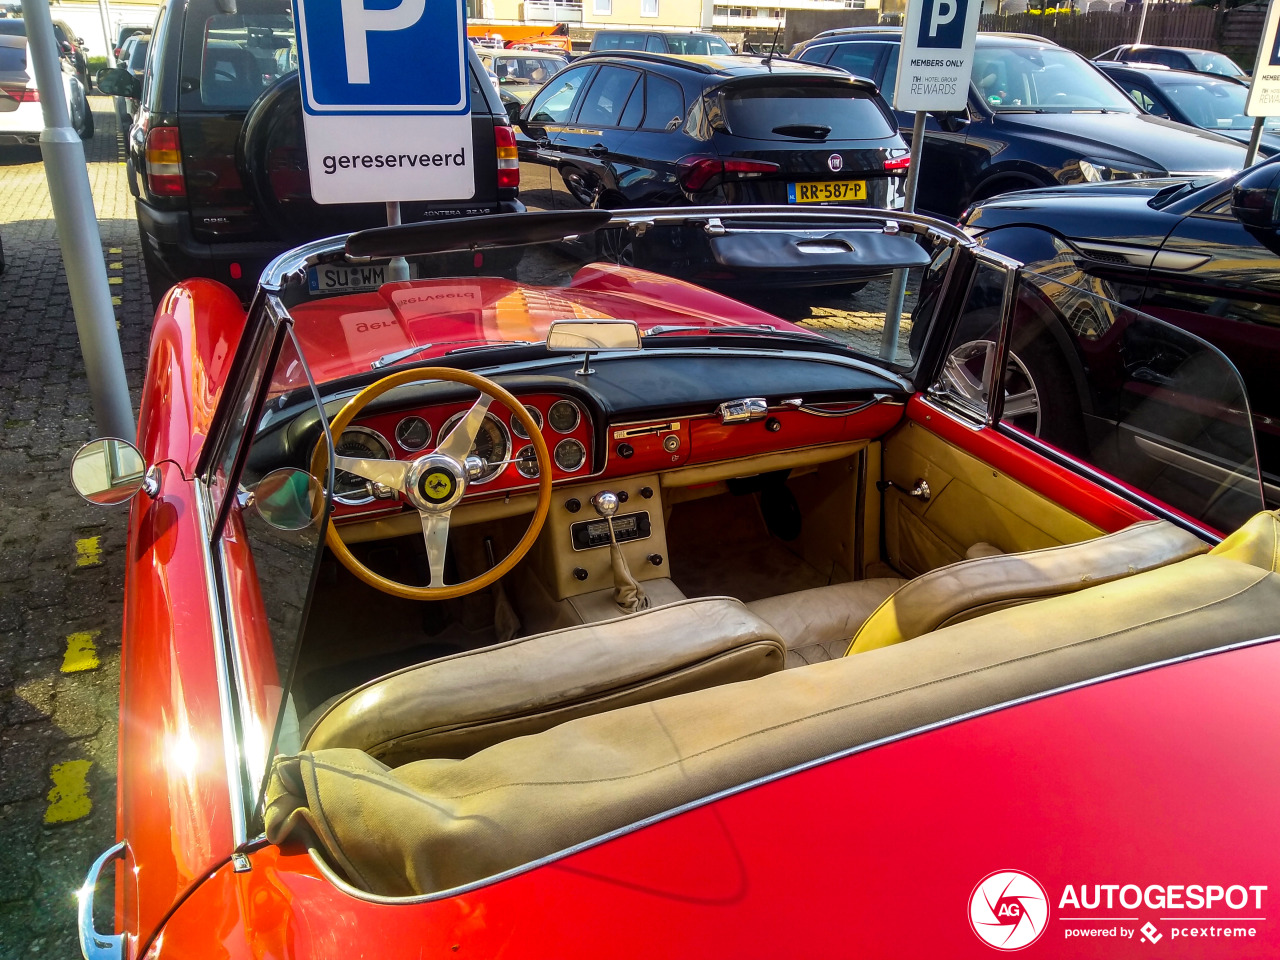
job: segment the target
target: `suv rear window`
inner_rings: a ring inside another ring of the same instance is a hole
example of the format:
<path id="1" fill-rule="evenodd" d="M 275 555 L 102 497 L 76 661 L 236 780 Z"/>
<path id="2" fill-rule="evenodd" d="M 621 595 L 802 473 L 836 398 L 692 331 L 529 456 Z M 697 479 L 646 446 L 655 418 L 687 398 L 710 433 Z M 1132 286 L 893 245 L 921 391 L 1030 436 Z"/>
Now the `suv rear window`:
<path id="1" fill-rule="evenodd" d="M 848 85 L 754 86 L 732 89 L 723 93 L 723 110 L 728 130 L 732 135 L 754 139 L 775 140 L 788 138 L 781 128 L 823 126 L 831 128 L 827 140 L 853 140 L 878 139 L 893 135 L 894 128 L 873 96 L 851 94 Z"/>
<path id="2" fill-rule="evenodd" d="M 204 24 L 202 49 L 200 53 L 199 91 L 201 104 L 207 107 L 245 109 L 276 79 L 297 67 L 297 55 L 292 13 L 219 14 L 209 17 Z M 189 63 L 192 51 L 184 50 L 184 61 Z"/>
<path id="3" fill-rule="evenodd" d="M 606 34 L 597 34 L 592 45 L 592 50 L 645 50 L 646 35 L 638 33 L 634 34 L 626 34 L 608 33 Z"/>
<path id="4" fill-rule="evenodd" d="M 25 43 L 18 46 L 0 45 L 0 74 L 25 74 L 27 64 Z"/>
<path id="5" fill-rule="evenodd" d="M 667 45 L 669 52 L 682 55 L 729 55 L 733 52 L 726 42 L 718 37 L 710 36 L 673 34 L 666 37 Z"/>

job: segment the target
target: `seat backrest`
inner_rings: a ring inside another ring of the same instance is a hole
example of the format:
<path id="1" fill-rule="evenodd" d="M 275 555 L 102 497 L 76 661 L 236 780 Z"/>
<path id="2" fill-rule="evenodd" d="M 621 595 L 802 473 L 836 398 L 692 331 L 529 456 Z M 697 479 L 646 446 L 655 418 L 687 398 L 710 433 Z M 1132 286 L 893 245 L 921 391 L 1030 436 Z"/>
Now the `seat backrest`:
<path id="1" fill-rule="evenodd" d="M 1245 524 L 1209 551 L 1212 555 L 1220 556 L 1267 570 L 1274 573 L 1280 573 L 1280 510 L 1257 513 Z"/>
<path id="2" fill-rule="evenodd" d="M 536 733 L 575 718 L 731 682 L 759 677 L 783 668 L 786 647 L 773 628 L 732 598 L 704 598 L 676 602 L 610 621 L 570 627 L 432 661 L 397 671 L 349 692 L 321 715 L 305 738 L 303 750 L 354 746 L 391 767 L 423 758 L 461 758 L 506 739 Z"/>
<path id="3" fill-rule="evenodd" d="M 256 59 L 250 51 L 234 43 L 210 42 L 204 52 L 201 86 L 201 99 L 206 106 L 224 106 L 245 107 L 254 101 L 263 88 L 262 75 Z"/>
<path id="4" fill-rule="evenodd" d="M 849 653 L 858 653 L 896 643 L 1006 607 L 1071 592 L 1170 564 L 1209 550 L 1206 542 L 1170 522 L 1157 520 L 1138 523 L 1117 532 L 1082 542 L 1031 551 L 965 560 L 932 570 L 903 585 L 879 606 L 863 624 L 850 645 Z"/>

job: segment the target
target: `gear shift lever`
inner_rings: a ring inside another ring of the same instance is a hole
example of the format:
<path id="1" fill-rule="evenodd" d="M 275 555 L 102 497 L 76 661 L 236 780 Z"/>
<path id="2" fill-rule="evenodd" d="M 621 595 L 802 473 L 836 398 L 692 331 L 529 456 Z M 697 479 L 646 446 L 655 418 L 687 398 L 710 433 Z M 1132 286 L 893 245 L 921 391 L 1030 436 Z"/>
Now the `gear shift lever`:
<path id="1" fill-rule="evenodd" d="M 614 580 L 614 599 L 618 606 L 630 614 L 649 608 L 649 599 L 630 571 L 615 534 L 613 519 L 619 509 L 620 503 L 618 496 L 611 491 L 605 490 L 598 493 L 591 498 L 591 503 L 598 515 L 606 521 L 609 533 L 611 561 Z"/>

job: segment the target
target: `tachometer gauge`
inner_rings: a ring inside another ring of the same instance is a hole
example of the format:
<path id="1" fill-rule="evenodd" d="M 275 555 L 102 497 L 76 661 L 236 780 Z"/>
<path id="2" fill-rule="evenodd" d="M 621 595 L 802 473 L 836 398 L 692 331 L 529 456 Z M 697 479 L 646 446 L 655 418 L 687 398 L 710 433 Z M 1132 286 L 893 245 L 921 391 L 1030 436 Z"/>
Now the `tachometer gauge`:
<path id="1" fill-rule="evenodd" d="M 522 439 L 529 439 L 529 435 L 524 426 L 517 416 L 513 414 L 510 418 L 511 431 L 518 437 Z M 525 409 L 530 415 L 540 430 L 544 422 L 541 412 L 534 406 L 526 404 Z"/>
<path id="2" fill-rule="evenodd" d="M 562 434 L 571 432 L 578 426 L 581 416 L 579 409 L 573 402 L 566 400 L 558 400 L 548 410 L 548 421 L 553 429 Z"/>
<path id="3" fill-rule="evenodd" d="M 415 452 L 421 450 L 427 446 L 431 439 L 432 433 L 430 425 L 423 418 L 416 416 L 411 416 L 400 420 L 395 429 L 395 438 L 400 447 L 409 452 Z"/>
<path id="4" fill-rule="evenodd" d="M 389 460 L 394 459 L 390 446 L 382 436 L 367 427 L 353 426 L 344 430 L 335 446 L 337 455 L 346 457 Z M 360 505 L 374 500 L 372 484 L 363 478 L 341 470 L 335 470 L 334 487 L 334 500 L 349 505 Z"/>
<path id="5" fill-rule="evenodd" d="M 525 444 L 516 455 L 516 468 L 521 475 L 530 479 L 536 479 L 540 474 L 536 452 L 532 444 Z"/>
<path id="6" fill-rule="evenodd" d="M 561 441 L 555 448 L 554 457 L 556 464 L 563 470 L 567 472 L 575 472 L 585 464 L 586 452 L 582 444 L 576 439 L 570 438 Z"/>
<path id="7" fill-rule="evenodd" d="M 506 429 L 494 415 L 490 413 L 485 416 L 471 449 L 468 455 L 479 457 L 488 464 L 478 479 L 469 482 L 474 483 L 483 483 L 497 475 L 502 469 L 501 462 L 507 459 L 512 446 Z M 466 412 L 463 411 L 449 418 L 442 427 L 440 433 L 441 438 L 447 438 L 453 428 L 461 419 Z"/>

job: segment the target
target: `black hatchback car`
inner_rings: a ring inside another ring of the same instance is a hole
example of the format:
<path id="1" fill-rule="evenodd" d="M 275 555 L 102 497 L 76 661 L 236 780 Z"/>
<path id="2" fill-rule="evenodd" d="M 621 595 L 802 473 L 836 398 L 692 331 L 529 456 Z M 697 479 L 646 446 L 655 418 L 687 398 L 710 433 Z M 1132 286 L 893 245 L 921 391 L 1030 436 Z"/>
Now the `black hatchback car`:
<path id="1" fill-rule="evenodd" d="M 1242 167 L 1245 150 L 1229 138 L 1147 115 L 1088 60 L 1049 41 L 1005 34 L 980 33 L 977 38 L 968 106 L 964 111 L 928 117 L 917 200 L 920 209 L 954 219 L 972 202 L 1012 190 L 1065 183 L 1122 180 L 1168 175 L 1224 174 Z M 855 28 L 814 38 L 792 51 L 800 60 L 837 66 L 878 83 L 887 101 L 893 102 L 901 30 Z M 910 128 L 913 115 L 899 113 L 899 123 Z"/>
<path id="2" fill-rule="evenodd" d="M 553 77 L 522 111 L 516 129 L 525 201 L 549 208 L 597 207 L 611 209 L 694 204 L 845 204 L 899 207 L 909 154 L 893 116 L 872 83 L 829 68 L 746 56 L 700 57 L 631 53 L 587 55 Z"/>
<path id="3" fill-rule="evenodd" d="M 1238 367 L 1247 388 L 1268 503 L 1280 507 L 1280 284 L 1280 157 L 1223 179 L 1173 179 L 1054 188 L 1010 194 L 973 207 L 961 226 L 988 248 L 1026 263 L 1037 273 L 1143 311 L 1197 335 L 1218 347 Z M 1047 424 L 1052 399 L 1080 381 L 1069 350 L 1056 357 L 1030 354 L 1010 359 L 1023 366 Z M 1146 375 L 1152 391 L 1161 388 L 1159 373 Z M 1080 328 L 1093 324 L 1096 338 L 1107 333 L 1094 319 Z"/>
<path id="4" fill-rule="evenodd" d="M 226 283 L 244 300 L 253 293 L 260 272 L 272 258 L 304 241 L 387 223 L 385 204 L 320 205 L 311 200 L 291 0 L 170 0 L 160 6 L 141 85 L 120 67 L 101 74 L 102 91 L 140 100 L 127 149 L 127 168 L 152 296 L 156 301 L 176 280 L 205 276 Z M 469 44 L 475 195 L 460 202 L 404 202 L 401 213 L 404 221 L 522 211 L 513 131 L 497 94 Z"/>

